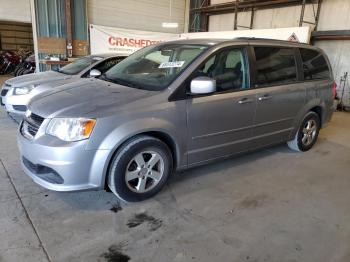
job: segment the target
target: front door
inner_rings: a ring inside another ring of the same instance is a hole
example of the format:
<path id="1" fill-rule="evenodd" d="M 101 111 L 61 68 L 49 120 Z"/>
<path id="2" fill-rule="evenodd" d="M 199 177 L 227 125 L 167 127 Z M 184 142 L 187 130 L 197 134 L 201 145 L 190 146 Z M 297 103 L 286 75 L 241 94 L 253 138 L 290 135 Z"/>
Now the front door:
<path id="1" fill-rule="evenodd" d="M 254 90 L 249 89 L 246 53 L 244 48 L 228 48 L 217 53 L 208 59 L 195 75 L 211 77 L 216 80 L 217 91 L 213 94 L 202 96 L 195 96 L 187 100 L 188 143 L 188 162 L 189 166 L 230 155 L 247 150 L 252 147 L 251 138 L 256 103 Z"/>

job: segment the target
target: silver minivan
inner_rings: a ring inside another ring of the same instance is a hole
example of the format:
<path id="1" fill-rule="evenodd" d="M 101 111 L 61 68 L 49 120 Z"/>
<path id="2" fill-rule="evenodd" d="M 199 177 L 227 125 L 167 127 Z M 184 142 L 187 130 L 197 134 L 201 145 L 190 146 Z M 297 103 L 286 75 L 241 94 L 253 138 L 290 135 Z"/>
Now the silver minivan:
<path id="1" fill-rule="evenodd" d="M 127 201 L 139 201 L 150 197 L 160 191 L 172 171 L 200 165 L 237 154 L 285 142 L 294 150 L 307 151 L 315 144 L 319 131 L 332 117 L 335 86 L 328 58 L 320 49 L 309 45 L 273 40 L 240 38 L 232 40 L 202 39 L 167 42 L 141 49 L 113 67 L 100 77 L 67 84 L 54 94 L 36 97 L 30 104 L 17 134 L 23 170 L 37 183 L 46 188 L 57 191 L 67 191 L 93 189 L 110 189 L 115 195 Z"/>

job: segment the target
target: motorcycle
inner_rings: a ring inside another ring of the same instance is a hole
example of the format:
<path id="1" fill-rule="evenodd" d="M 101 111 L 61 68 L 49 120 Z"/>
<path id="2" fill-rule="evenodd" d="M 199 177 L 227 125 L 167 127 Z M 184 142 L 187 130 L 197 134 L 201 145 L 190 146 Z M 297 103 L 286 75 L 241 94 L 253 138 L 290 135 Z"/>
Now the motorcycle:
<path id="1" fill-rule="evenodd" d="M 0 73 L 1 75 L 8 74 L 12 73 L 20 62 L 21 58 L 16 52 L 12 51 L 4 51 L 1 55 L 1 61 L 2 61 L 0 65 Z"/>
<path id="2" fill-rule="evenodd" d="M 35 70 L 35 58 L 34 54 L 33 56 L 31 51 L 23 51 L 21 55 L 21 60 L 19 64 L 16 67 L 13 73 L 16 76 L 23 75 L 21 74 L 33 73 Z"/>

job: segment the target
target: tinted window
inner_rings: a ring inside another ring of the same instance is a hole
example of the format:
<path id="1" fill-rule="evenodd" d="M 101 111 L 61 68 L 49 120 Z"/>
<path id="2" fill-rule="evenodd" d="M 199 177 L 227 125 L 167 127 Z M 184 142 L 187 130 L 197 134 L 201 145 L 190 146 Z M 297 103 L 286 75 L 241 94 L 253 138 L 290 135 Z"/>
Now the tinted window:
<path id="1" fill-rule="evenodd" d="M 303 63 L 303 68 L 304 78 L 305 80 L 320 79 L 325 79 L 330 77 L 330 73 L 327 62 L 322 54 L 314 50 L 306 49 L 300 49 L 300 51 Z"/>
<path id="2" fill-rule="evenodd" d="M 220 92 L 231 90 L 237 90 L 241 89 L 248 88 L 246 59 L 244 50 L 240 49 L 227 49 L 210 57 L 197 71 L 193 77 L 206 76 L 215 79 L 217 87 L 217 91 Z"/>
<path id="3" fill-rule="evenodd" d="M 294 83 L 297 79 L 297 72 L 295 59 L 294 54 L 294 50 L 291 48 L 264 47 L 263 47 L 255 47 L 254 50 L 255 50 L 256 62 L 257 76 L 256 80 L 258 86 L 274 85 L 283 84 Z"/>

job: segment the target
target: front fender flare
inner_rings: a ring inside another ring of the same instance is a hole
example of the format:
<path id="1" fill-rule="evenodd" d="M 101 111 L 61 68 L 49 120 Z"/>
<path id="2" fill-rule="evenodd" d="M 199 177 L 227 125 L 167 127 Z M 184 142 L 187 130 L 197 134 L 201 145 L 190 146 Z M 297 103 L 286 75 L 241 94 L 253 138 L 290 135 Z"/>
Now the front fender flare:
<path id="1" fill-rule="evenodd" d="M 178 165 L 180 160 L 180 150 L 177 143 L 175 133 L 176 127 L 171 123 L 162 119 L 154 118 L 147 118 L 143 119 L 139 119 L 131 121 L 121 125 L 116 128 L 105 137 L 100 145 L 99 149 L 104 150 L 110 150 L 110 153 L 104 165 L 102 179 L 102 185 L 106 178 L 110 162 L 116 152 L 120 146 L 128 140 L 137 135 L 142 134 L 149 132 L 160 132 L 166 135 L 171 138 L 174 143 L 175 147 L 175 151 L 177 162 L 176 164 Z"/>

